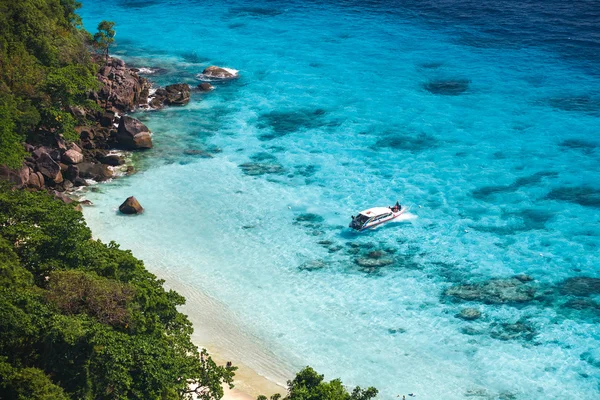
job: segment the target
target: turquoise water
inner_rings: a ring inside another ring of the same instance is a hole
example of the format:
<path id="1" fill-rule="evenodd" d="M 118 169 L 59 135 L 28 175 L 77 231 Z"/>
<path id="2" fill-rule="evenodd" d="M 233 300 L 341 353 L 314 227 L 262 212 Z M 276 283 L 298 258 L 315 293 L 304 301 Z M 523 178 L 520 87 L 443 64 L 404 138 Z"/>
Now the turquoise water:
<path id="1" fill-rule="evenodd" d="M 209 64 L 239 69 L 239 80 L 214 84 L 217 90 L 206 94 L 195 93 L 189 106 L 135 114 L 154 131 L 155 148 L 137 158 L 138 174 L 103 185 L 87 195 L 96 205 L 85 209 L 86 218 L 98 238 L 120 242 L 189 299 L 186 307 L 202 340 L 281 383 L 296 369 L 309 364 L 330 378 L 341 377 L 346 384 L 379 387 L 382 400 L 413 392 L 421 399 L 596 399 L 600 393 L 600 288 L 574 293 L 560 283 L 569 277 L 600 277 L 600 66 L 599 9 L 594 2 L 559 3 L 526 1 L 503 1 L 484 6 L 467 1 L 413 2 L 306 2 L 90 1 L 81 10 L 88 31 L 103 19 L 116 21 L 118 45 L 111 50 L 132 65 L 156 69 L 149 77 L 159 85 L 181 82 L 198 84 L 197 75 Z M 531 275 L 538 297 L 522 304 L 487 304 L 482 301 L 459 302 L 443 294 L 449 286 L 517 275 Z M 349 216 L 369 206 L 393 204 L 397 200 L 412 208 L 401 221 L 360 235 L 348 231 Z M 117 205 L 133 194 L 147 210 L 142 217 L 118 216 Z M 368 269 L 355 262 L 376 250 L 392 264 Z M 481 310 L 482 318 L 471 322 L 454 317 L 464 306 Z M 208 159 L 184 153 L 188 150 L 206 150 L 214 156 Z"/>

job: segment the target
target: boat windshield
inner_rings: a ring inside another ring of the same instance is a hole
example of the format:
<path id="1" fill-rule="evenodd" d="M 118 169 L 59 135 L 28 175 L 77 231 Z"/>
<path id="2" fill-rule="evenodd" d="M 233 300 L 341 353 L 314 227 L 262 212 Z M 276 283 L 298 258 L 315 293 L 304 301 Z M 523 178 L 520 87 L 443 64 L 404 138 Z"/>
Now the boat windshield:
<path id="1" fill-rule="evenodd" d="M 371 218 L 367 216 L 362 214 L 358 214 L 358 215 L 354 220 L 356 223 L 362 225 L 370 219 Z"/>

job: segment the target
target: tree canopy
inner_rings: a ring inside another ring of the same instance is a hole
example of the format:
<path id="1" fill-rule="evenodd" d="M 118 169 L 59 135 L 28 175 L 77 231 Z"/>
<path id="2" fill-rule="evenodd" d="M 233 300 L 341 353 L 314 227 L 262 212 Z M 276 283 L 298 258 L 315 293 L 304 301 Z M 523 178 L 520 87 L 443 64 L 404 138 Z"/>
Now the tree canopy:
<path id="1" fill-rule="evenodd" d="M 80 4 L 73 0 L 0 0 L 0 163 L 15 168 L 20 166 L 25 154 L 21 144 L 29 136 L 35 135 L 64 134 L 67 139 L 75 140 L 74 119 L 68 111 L 70 106 L 91 105 L 87 100 L 87 92 L 97 87 L 95 76 L 96 67 L 92 61 L 87 46 L 90 35 L 81 28 L 81 21 L 76 12 Z"/>
<path id="2" fill-rule="evenodd" d="M 362 389 L 356 386 L 350 393 L 342 383 L 340 379 L 336 379 L 326 382 L 323 375 L 318 374 L 313 368 L 307 366 L 296 374 L 295 378 L 287 382 L 288 393 L 282 400 L 369 400 L 377 396 L 378 390 L 373 387 Z M 282 395 L 276 394 L 270 397 L 270 400 L 279 400 Z M 256 400 L 267 400 L 267 396 L 259 396 Z"/>
<path id="3" fill-rule="evenodd" d="M 188 318 L 176 309 L 185 299 L 175 292 L 165 290 L 162 281 L 146 270 L 142 262 L 114 243 L 105 244 L 92 238 L 80 212 L 44 193 L 10 189 L 4 184 L 0 184 L 0 391 L 9 399 L 173 399 L 191 398 L 190 384 L 194 385 L 203 400 L 219 399 L 223 394 L 222 384 L 231 384 L 236 367 L 217 366 L 205 351 L 200 352 L 191 341 L 192 326 Z"/>

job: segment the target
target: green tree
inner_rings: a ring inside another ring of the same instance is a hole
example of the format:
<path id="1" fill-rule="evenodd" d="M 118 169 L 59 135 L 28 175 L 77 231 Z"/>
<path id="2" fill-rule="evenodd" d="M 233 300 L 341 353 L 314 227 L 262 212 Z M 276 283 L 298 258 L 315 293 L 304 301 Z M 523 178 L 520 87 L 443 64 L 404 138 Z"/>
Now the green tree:
<path id="1" fill-rule="evenodd" d="M 217 400 L 223 396 L 222 384 L 231 385 L 236 368 L 217 365 L 204 350 L 200 353 L 191 340 L 192 326 L 188 318 L 176 309 L 186 300 L 174 291 L 164 289 L 163 282 L 145 269 L 143 263 L 114 243 L 106 244 L 93 240 L 80 212 L 42 192 L 11 190 L 0 182 L 0 311 L 0 355 L 12 369 L 35 368 L 44 376 L 52 377 L 52 383 L 73 399 L 189 399 L 194 394 L 188 385 L 193 383 L 195 392 L 204 400 Z M 11 378 L 10 391 L 29 390 L 25 381 Z"/>
<path id="2" fill-rule="evenodd" d="M 105 59 L 108 60 L 110 44 L 114 43 L 114 37 L 116 33 L 114 29 L 115 22 L 102 20 L 104 21 L 100 22 L 97 28 L 98 32 L 94 34 L 93 39 L 94 45 L 101 53 L 105 55 Z"/>
<path id="3" fill-rule="evenodd" d="M 297 373 L 294 379 L 287 382 L 288 390 L 287 396 L 282 399 L 287 400 L 369 400 L 376 397 L 378 393 L 377 389 L 370 387 L 364 390 L 357 386 L 350 394 L 339 379 L 335 379 L 329 382 L 324 381 L 324 376 L 319 374 L 312 368 L 308 366 Z M 271 400 L 278 400 L 281 396 L 278 394 L 271 396 Z M 267 400 L 266 396 L 259 396 L 256 400 Z"/>

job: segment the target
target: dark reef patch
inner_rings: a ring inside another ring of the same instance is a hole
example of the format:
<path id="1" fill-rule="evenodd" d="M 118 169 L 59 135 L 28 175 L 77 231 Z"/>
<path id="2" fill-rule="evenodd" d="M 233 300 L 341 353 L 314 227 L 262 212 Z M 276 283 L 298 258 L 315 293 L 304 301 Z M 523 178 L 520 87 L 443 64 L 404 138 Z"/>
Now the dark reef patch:
<path id="1" fill-rule="evenodd" d="M 580 96 L 566 96 L 554 97 L 547 99 L 547 104 L 556 109 L 572 112 L 581 112 L 595 115 L 600 113 L 600 97 L 587 95 Z"/>
<path id="2" fill-rule="evenodd" d="M 135 9 L 144 8 L 152 6 L 161 4 L 162 2 L 158 0 L 122 0 L 119 2 L 119 6 L 123 8 L 131 8 Z"/>
<path id="3" fill-rule="evenodd" d="M 305 213 L 298 215 L 295 219 L 296 222 L 301 223 L 321 223 L 325 220 L 324 219 L 323 217 L 317 214 L 311 213 Z"/>
<path id="4" fill-rule="evenodd" d="M 578 187 L 561 187 L 553 189 L 545 198 L 551 200 L 563 201 L 578 204 L 582 206 L 596 208 L 600 208 L 600 190 L 587 186 L 582 186 Z"/>
<path id="5" fill-rule="evenodd" d="M 191 63 L 199 63 L 197 64 L 204 63 L 210 61 L 210 59 L 206 57 L 198 55 L 196 52 L 185 52 L 180 54 L 180 55 L 184 61 Z"/>
<path id="6" fill-rule="evenodd" d="M 571 149 L 579 150 L 586 154 L 590 154 L 598 147 L 597 144 L 585 140 L 577 139 L 567 139 L 560 143 L 559 146 Z"/>
<path id="7" fill-rule="evenodd" d="M 261 115 L 259 118 L 257 126 L 261 129 L 270 129 L 271 132 L 260 134 L 258 138 L 263 141 L 272 140 L 289 134 L 302 129 L 314 129 L 326 125 L 324 118 L 326 111 L 322 109 L 301 109 L 292 111 L 275 111 Z"/>
<path id="8" fill-rule="evenodd" d="M 305 177 L 311 177 L 319 170 L 319 166 L 315 165 L 298 165 L 294 167 L 296 168 L 296 174 Z"/>
<path id="9" fill-rule="evenodd" d="M 420 152 L 438 147 L 439 145 L 439 140 L 433 136 L 422 133 L 417 135 L 399 134 L 385 137 L 377 141 L 374 147 L 376 149 L 383 147 L 414 152 Z"/>
<path id="10" fill-rule="evenodd" d="M 512 184 L 506 185 L 497 185 L 481 187 L 472 191 L 473 197 L 485 201 L 489 201 L 491 197 L 497 194 L 501 194 L 514 192 L 525 186 L 529 186 L 538 184 L 542 182 L 544 178 L 559 176 L 558 173 L 551 171 L 541 171 L 534 174 L 516 179 Z"/>
<path id="11" fill-rule="evenodd" d="M 275 8 L 261 7 L 234 7 L 230 8 L 228 13 L 230 17 L 273 17 L 279 15 L 283 13 L 283 11 Z"/>
<path id="12" fill-rule="evenodd" d="M 490 336 L 495 339 L 506 341 L 511 340 L 521 340 L 530 341 L 534 339 L 537 333 L 535 327 L 526 320 L 521 320 L 514 323 L 492 323 L 491 326 Z"/>
<path id="13" fill-rule="evenodd" d="M 433 94 L 440 95 L 452 96 L 456 96 L 462 94 L 468 90 L 470 84 L 470 80 L 464 79 L 455 79 L 451 80 L 433 80 L 428 82 L 423 85 L 423 88 Z"/>
<path id="14" fill-rule="evenodd" d="M 255 162 L 261 162 L 268 161 L 270 162 L 275 161 L 278 159 L 276 157 L 269 153 L 263 152 L 259 152 L 261 153 L 256 153 L 250 156 L 250 159 Z"/>
<path id="15" fill-rule="evenodd" d="M 511 278 L 507 279 L 492 279 L 487 281 L 470 284 L 454 285 L 445 290 L 444 295 L 458 300 L 482 302 L 488 304 L 512 304 L 529 302 L 535 299 L 536 293 L 535 287 L 516 278 Z"/>
<path id="16" fill-rule="evenodd" d="M 442 62 L 425 62 L 427 63 L 423 63 L 419 64 L 419 67 L 425 69 L 435 69 L 439 68 L 444 65 L 443 64 Z"/>
<path id="17" fill-rule="evenodd" d="M 600 294 L 600 278 L 588 277 L 573 277 L 567 279 L 559 284 L 558 287 L 561 294 L 565 295 L 569 295 L 583 297 L 591 296 Z"/>
<path id="18" fill-rule="evenodd" d="M 250 162 L 239 165 L 242 170 L 244 174 L 251 176 L 256 176 L 268 174 L 281 174 L 285 172 L 285 170 L 282 165 L 277 162 Z"/>

